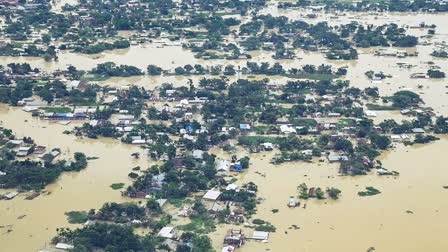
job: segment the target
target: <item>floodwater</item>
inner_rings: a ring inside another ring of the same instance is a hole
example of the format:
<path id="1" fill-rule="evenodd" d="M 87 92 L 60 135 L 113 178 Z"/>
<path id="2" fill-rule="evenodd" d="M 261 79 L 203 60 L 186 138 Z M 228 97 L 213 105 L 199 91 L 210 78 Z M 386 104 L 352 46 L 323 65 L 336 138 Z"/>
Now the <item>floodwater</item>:
<path id="1" fill-rule="evenodd" d="M 444 200 L 448 191 L 442 187 L 448 183 L 446 168 L 443 162 L 446 148 L 448 148 L 448 139 L 444 138 L 438 142 L 423 146 L 407 147 L 401 146 L 381 156 L 380 160 L 388 169 L 400 172 L 399 177 L 370 175 L 357 177 L 338 176 L 336 164 L 318 163 L 291 163 L 275 166 L 267 163 L 272 155 L 257 154 L 252 156 L 249 172 L 241 177 L 247 182 L 252 181 L 259 186 L 258 196 L 264 199 L 257 209 L 257 214 L 253 217 L 269 221 L 277 228 L 277 232 L 271 233 L 268 244 L 253 241 L 247 242 L 242 251 L 318 251 L 365 251 L 372 246 L 379 251 L 446 251 L 448 247 L 444 234 L 448 231 L 448 201 Z M 287 208 L 288 197 L 298 195 L 296 187 L 305 182 L 309 187 L 316 186 L 324 188 L 335 186 L 343 192 L 341 198 L 336 201 L 328 199 L 320 201 L 316 200 L 301 201 L 307 204 L 306 208 Z M 370 197 L 358 197 L 357 192 L 362 190 L 367 186 L 372 186 L 380 190 L 381 194 Z M 217 231 L 211 236 L 216 247 L 221 246 L 224 233 L 228 227 L 220 226 Z M 246 235 L 251 236 L 252 232 L 246 228 Z M 278 209 L 279 213 L 272 213 L 271 209 Z M 291 225 L 297 225 L 301 229 L 293 229 Z"/>
<path id="2" fill-rule="evenodd" d="M 75 227 L 67 223 L 64 213 L 68 211 L 98 209 L 104 202 L 120 202 L 124 200 L 119 191 L 115 191 L 110 188 L 110 184 L 120 182 L 130 184 L 127 174 L 136 166 L 146 167 L 150 164 L 145 159 L 135 160 L 130 154 L 134 152 L 143 152 L 139 147 L 121 144 L 118 140 L 108 139 L 95 140 L 87 139 L 78 139 L 73 136 L 61 134 L 63 131 L 75 125 L 64 126 L 35 118 L 17 108 L 9 108 L 1 105 L 0 114 L 1 126 L 13 129 L 18 137 L 30 136 L 39 144 L 45 146 L 49 149 L 58 147 L 67 155 L 72 156 L 74 152 L 83 152 L 89 157 L 98 157 L 99 159 L 89 161 L 88 167 L 80 172 L 73 172 L 63 173 L 57 181 L 45 188 L 52 194 L 39 196 L 33 200 L 25 200 L 23 194 L 9 201 L 0 201 L 0 226 L 9 226 L 0 229 L 0 243 L 5 251 L 35 251 L 44 247 L 55 234 L 58 227 Z M 22 220 L 17 217 L 25 215 Z M 12 190 L 2 190 L 1 193 Z M 6 233 L 9 228 L 12 232 Z"/>
<path id="3" fill-rule="evenodd" d="M 443 166 L 445 151 L 448 147 L 448 138 L 443 138 L 437 142 L 423 146 L 406 147 L 402 146 L 382 155 L 380 159 L 386 168 L 400 172 L 398 177 L 380 177 L 374 174 L 360 177 L 338 177 L 337 165 L 324 163 L 291 163 L 274 166 L 269 164 L 270 154 L 251 155 L 252 166 L 247 173 L 241 175 L 239 183 L 254 182 L 259 186 L 259 195 L 263 199 L 254 218 L 260 218 L 271 222 L 278 230 L 270 236 L 269 243 L 248 242 L 241 251 L 253 252 L 265 250 L 278 251 L 364 251 L 373 246 L 379 251 L 448 251 L 448 242 L 443 236 L 448 230 L 448 202 L 445 198 L 448 191 L 442 188 L 448 184 L 448 173 Z M 97 140 L 81 139 L 61 133 L 66 129 L 72 128 L 73 124 L 65 126 L 35 119 L 19 109 L 0 106 L 0 120 L 4 127 L 12 128 L 18 136 L 30 136 L 38 143 L 49 148 L 60 147 L 67 155 L 79 151 L 100 159 L 90 161 L 86 169 L 78 173 L 65 173 L 53 184 L 45 188 L 52 193 L 28 201 L 19 196 L 10 201 L 0 201 L 0 226 L 10 226 L 13 232 L 7 233 L 7 228 L 0 228 L 0 243 L 5 251 L 35 251 L 45 246 L 55 234 L 58 227 L 75 227 L 67 223 L 64 213 L 73 210 L 87 210 L 100 207 L 105 202 L 126 200 L 109 187 L 112 183 L 120 182 L 131 183 L 127 176 L 133 166 L 149 167 L 150 163 L 144 157 L 137 161 L 129 155 L 134 152 L 142 152 L 140 148 L 122 144 L 118 140 L 106 139 Z M 325 59 L 321 53 L 297 51 L 298 59 L 274 61 L 271 52 L 251 52 L 254 61 L 280 62 L 288 68 L 301 66 L 305 64 L 330 64 L 336 67 L 349 66 L 347 78 L 356 87 L 378 86 L 381 95 L 388 95 L 405 88 L 419 93 L 428 106 L 433 107 L 438 114 L 448 115 L 446 95 L 446 80 L 410 79 L 410 73 L 425 72 L 430 66 L 424 62 L 432 61 L 444 71 L 448 72 L 446 60 L 430 57 L 433 45 L 419 45 L 415 50 L 419 53 L 419 57 L 398 58 L 372 56 L 375 48 L 361 49 L 359 59 L 355 61 L 332 61 Z M 66 68 L 69 64 L 81 69 L 88 70 L 100 63 L 111 61 L 121 64 L 133 65 L 143 69 L 151 63 L 170 70 L 179 65 L 200 63 L 204 65 L 229 64 L 245 65 L 247 61 L 203 60 L 195 59 L 192 53 L 179 47 L 161 47 L 156 43 L 147 43 L 126 49 L 110 51 L 95 55 L 84 55 L 66 51 L 60 53 L 58 62 L 46 62 L 42 59 L 25 57 L 0 57 L 0 63 L 27 62 L 46 71 Z M 448 18 L 447 14 L 386 14 L 378 15 L 349 13 L 344 17 L 331 19 L 329 14 L 319 14 L 319 18 L 306 20 L 310 22 L 326 19 L 332 25 L 354 21 L 378 25 L 392 22 L 402 25 L 418 25 L 421 21 L 437 25 L 436 34 L 428 43 L 448 41 L 448 27 L 444 24 Z M 343 191 L 340 200 L 308 201 L 307 208 L 290 209 L 285 206 L 289 197 L 297 195 L 296 186 L 303 182 L 310 186 L 335 186 Z M 191 78 L 196 82 L 201 76 L 179 77 L 171 76 L 155 77 L 143 76 L 128 78 L 113 78 L 98 83 L 102 85 L 119 86 L 130 84 L 153 88 L 165 82 L 183 85 Z M 378 84 L 373 84 L 363 75 L 367 70 L 382 71 L 393 76 Z M 230 226 L 220 226 L 211 236 L 215 249 L 220 250 L 224 233 Z M 375 196 L 362 198 L 356 194 L 366 186 L 374 186 L 384 193 Z M 300 18 L 301 11 L 278 11 L 270 7 L 263 11 L 274 15 L 286 15 L 291 18 Z M 395 112 L 378 112 L 378 119 L 403 118 Z M 409 69 L 398 68 L 396 62 L 406 62 L 416 66 Z M 422 36 L 426 34 L 426 29 L 410 29 L 411 34 Z M 270 78 L 281 84 L 286 82 L 286 78 Z M 301 229 L 288 229 L 295 224 Z M 271 209 L 279 209 L 278 213 L 272 213 Z M 16 218 L 26 214 L 22 220 Z M 257 172 L 267 175 L 262 177 Z"/>

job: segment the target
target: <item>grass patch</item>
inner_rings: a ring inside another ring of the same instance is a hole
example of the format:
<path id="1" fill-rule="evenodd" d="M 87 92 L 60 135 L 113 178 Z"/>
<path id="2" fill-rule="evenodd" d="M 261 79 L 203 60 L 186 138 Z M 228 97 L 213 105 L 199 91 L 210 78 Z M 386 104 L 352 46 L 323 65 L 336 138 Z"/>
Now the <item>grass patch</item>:
<path id="1" fill-rule="evenodd" d="M 125 184 L 123 183 L 113 183 L 110 187 L 114 190 L 118 190 L 123 188 Z"/>
<path id="2" fill-rule="evenodd" d="M 68 113 L 72 112 L 72 108 L 68 107 L 40 107 L 40 109 L 41 109 L 48 113 Z"/>
<path id="3" fill-rule="evenodd" d="M 194 217 L 190 218 L 191 222 L 191 223 L 184 225 L 182 225 L 178 227 L 180 230 L 198 233 L 205 234 L 212 232 L 215 230 L 215 225 L 213 221 L 213 220 L 207 218 L 202 216 L 196 216 L 198 217 Z"/>
<path id="4" fill-rule="evenodd" d="M 358 192 L 358 195 L 363 197 L 367 196 L 371 196 L 376 195 L 381 193 L 382 192 L 377 189 L 373 187 L 366 187 L 366 191 L 362 191 Z"/>
<path id="5" fill-rule="evenodd" d="M 338 120 L 337 128 L 340 129 L 344 128 L 345 127 L 349 127 L 354 126 L 356 125 L 356 121 L 354 119 L 346 118 L 342 118 Z"/>
<path id="6" fill-rule="evenodd" d="M 88 220 L 88 216 L 87 212 L 83 211 L 69 211 L 71 212 L 66 212 L 65 214 L 68 218 L 68 222 L 74 224 L 80 224 L 84 223 Z"/>
<path id="7" fill-rule="evenodd" d="M 168 199 L 168 203 L 169 203 L 174 206 L 178 208 L 183 207 L 181 206 L 189 200 L 181 199 Z"/>
<path id="8" fill-rule="evenodd" d="M 315 119 L 307 118 L 295 118 L 291 120 L 291 123 L 296 126 L 303 126 L 314 127 L 318 124 L 317 123 Z"/>
<path id="9" fill-rule="evenodd" d="M 260 219 L 255 219 L 251 222 L 256 225 L 258 225 L 255 228 L 256 231 L 273 232 L 277 231 L 276 230 L 275 226 L 274 226 L 270 223 Z"/>

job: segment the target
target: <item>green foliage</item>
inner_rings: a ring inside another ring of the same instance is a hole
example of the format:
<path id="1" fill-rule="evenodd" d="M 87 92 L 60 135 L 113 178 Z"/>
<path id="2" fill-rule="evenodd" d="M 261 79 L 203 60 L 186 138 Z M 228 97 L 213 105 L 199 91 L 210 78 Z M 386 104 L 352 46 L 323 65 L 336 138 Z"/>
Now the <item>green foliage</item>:
<path id="1" fill-rule="evenodd" d="M 113 183 L 110 187 L 114 190 L 118 190 L 123 188 L 125 184 L 123 183 Z"/>
<path id="2" fill-rule="evenodd" d="M 104 224 L 94 223 L 96 224 L 86 226 L 80 229 L 72 230 L 62 229 L 58 230 L 58 235 L 69 242 L 73 242 L 74 247 L 74 251 L 96 251 L 100 250 L 111 251 L 155 252 L 156 250 L 157 241 L 150 236 L 142 237 L 135 235 L 130 227 L 112 224 Z"/>
<path id="3" fill-rule="evenodd" d="M 199 215 L 200 216 L 195 216 L 190 218 L 191 222 L 187 224 L 179 226 L 178 229 L 189 232 L 193 232 L 199 234 L 206 234 L 214 231 L 215 229 L 215 225 L 213 221 L 205 216 Z"/>
<path id="4" fill-rule="evenodd" d="M 74 224 L 80 224 L 85 223 L 88 219 L 88 217 L 87 212 L 83 211 L 69 211 L 71 212 L 66 212 L 65 214 L 68 218 L 68 222 Z"/>
<path id="5" fill-rule="evenodd" d="M 367 191 L 362 191 L 358 192 L 358 195 L 361 196 L 372 196 L 380 193 L 382 192 L 377 189 L 373 187 L 369 187 L 371 186 L 365 188 L 366 190 Z"/>
<path id="6" fill-rule="evenodd" d="M 419 95 L 411 91 L 405 91 L 407 90 L 403 91 L 399 91 L 393 94 L 393 96 L 389 98 L 392 100 L 393 104 L 394 107 L 401 108 L 407 108 L 411 106 L 415 106 L 422 102 L 422 101 Z"/>
<path id="7" fill-rule="evenodd" d="M 341 193 L 341 190 L 338 189 L 334 187 L 330 187 L 329 189 L 328 187 L 326 191 L 329 197 L 335 200 L 338 199 Z"/>

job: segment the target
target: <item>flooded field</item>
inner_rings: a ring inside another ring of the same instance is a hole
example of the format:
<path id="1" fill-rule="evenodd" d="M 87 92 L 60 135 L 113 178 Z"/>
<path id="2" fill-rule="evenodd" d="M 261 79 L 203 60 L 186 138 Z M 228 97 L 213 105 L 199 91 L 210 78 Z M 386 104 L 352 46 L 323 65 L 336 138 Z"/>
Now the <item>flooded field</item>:
<path id="1" fill-rule="evenodd" d="M 448 184 L 448 172 L 444 163 L 448 142 L 448 138 L 443 138 L 437 142 L 423 146 L 406 147 L 401 145 L 393 150 L 382 155 L 380 159 L 386 168 L 400 172 L 398 177 L 381 177 L 374 174 L 355 178 L 339 176 L 336 165 L 325 163 L 292 163 L 275 166 L 269 163 L 271 155 L 251 155 L 251 169 L 241 176 L 241 183 L 254 182 L 258 185 L 259 197 L 263 198 L 254 217 L 270 221 L 278 230 L 270 235 L 268 243 L 249 242 L 240 250 L 245 252 L 266 251 L 366 251 L 372 246 L 378 251 L 448 251 L 448 241 L 443 237 L 448 231 L 448 191 L 442 187 Z M 10 201 L 0 201 L 0 251 L 35 251 L 46 246 L 56 233 L 56 228 L 74 226 L 67 223 L 65 212 L 73 210 L 87 210 L 100 207 L 105 202 L 124 202 L 119 192 L 111 189 L 110 184 L 118 182 L 130 183 L 127 175 L 134 166 L 148 167 L 150 163 L 147 158 L 135 159 L 130 154 L 134 152 L 143 152 L 141 148 L 123 144 L 113 139 L 102 140 L 81 139 L 61 133 L 74 125 L 64 126 L 33 118 L 18 108 L 0 106 L 0 126 L 12 128 L 18 136 L 30 136 L 38 143 L 49 148 L 59 147 L 67 156 L 80 150 L 90 157 L 100 158 L 90 161 L 86 169 L 78 173 L 63 173 L 57 182 L 47 187 L 48 195 L 42 195 L 31 201 L 24 200 L 22 195 Z M 376 48 L 361 49 L 358 61 L 333 61 L 325 59 L 321 52 L 310 53 L 299 51 L 299 59 L 278 61 L 288 67 L 296 67 L 306 64 L 330 64 L 338 67 L 348 65 L 348 73 L 345 79 L 350 80 L 352 86 L 363 88 L 370 86 L 378 86 L 381 96 L 389 95 L 401 89 L 410 89 L 420 94 L 427 106 L 434 108 L 437 114 L 448 115 L 447 82 L 443 80 L 411 79 L 410 74 L 417 72 L 426 72 L 429 66 L 426 62 L 431 61 L 443 71 L 448 72 L 448 61 L 430 56 L 433 46 L 419 45 L 416 49 L 420 56 L 401 59 L 393 57 L 380 57 L 372 55 Z M 85 71 L 101 63 L 109 61 L 136 66 L 144 70 L 150 63 L 168 69 L 187 64 L 213 65 L 231 63 L 244 66 L 247 60 L 230 61 L 220 60 L 196 60 L 190 51 L 177 47 L 160 47 L 150 43 L 125 49 L 110 51 L 95 55 L 85 55 L 68 52 L 59 53 L 59 62 L 47 62 L 39 58 L 0 57 L 0 64 L 5 65 L 12 62 L 25 62 L 48 71 L 58 69 L 65 69 L 69 64 Z M 333 25 L 355 21 L 377 25 L 393 22 L 399 24 L 416 25 L 421 21 L 437 25 L 436 36 L 428 41 L 432 43 L 448 41 L 448 15 L 425 14 L 409 15 L 362 15 L 351 13 L 333 20 L 326 14 L 314 20 L 327 20 Z M 342 196 L 338 201 L 326 200 L 322 201 L 308 200 L 306 208 L 289 209 L 286 205 L 289 197 L 297 195 L 297 186 L 304 182 L 309 185 L 322 187 L 337 186 L 342 192 Z M 165 82 L 183 85 L 191 78 L 196 82 L 203 77 L 179 77 L 169 76 L 155 77 L 143 76 L 128 78 L 114 78 L 99 82 L 100 85 L 119 86 L 130 84 L 153 88 Z M 367 70 L 382 71 L 393 76 L 373 85 L 365 76 Z M 229 226 L 218 226 L 216 231 L 210 235 L 217 250 L 221 248 L 223 235 Z M 365 186 L 373 186 L 384 192 L 374 197 L 358 197 L 357 192 L 363 190 Z M 264 12 L 274 15 L 285 15 L 293 19 L 300 18 L 300 11 L 282 12 L 268 7 Z M 252 61 L 275 63 L 270 53 L 254 52 Z M 404 118 L 397 112 L 379 112 L 375 121 L 391 118 Z M 409 69 L 398 68 L 397 62 L 405 62 L 416 66 Z M 410 29 L 413 35 L 426 35 L 426 29 Z M 285 83 L 287 78 L 270 78 L 276 82 Z M 271 209 L 278 209 L 279 213 L 273 213 Z M 291 225 L 297 225 L 300 229 L 294 229 Z"/>

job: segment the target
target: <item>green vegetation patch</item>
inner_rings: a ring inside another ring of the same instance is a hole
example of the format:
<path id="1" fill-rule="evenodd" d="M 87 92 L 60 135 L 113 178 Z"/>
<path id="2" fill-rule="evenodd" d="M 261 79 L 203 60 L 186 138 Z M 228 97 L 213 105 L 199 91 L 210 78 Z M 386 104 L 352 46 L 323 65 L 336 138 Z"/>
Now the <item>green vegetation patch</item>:
<path id="1" fill-rule="evenodd" d="M 371 196 L 376 195 L 381 193 L 382 192 L 377 189 L 373 187 L 366 187 L 366 191 L 362 191 L 358 192 L 358 195 L 363 197 L 367 196 Z"/>
<path id="2" fill-rule="evenodd" d="M 84 223 L 88 220 L 88 216 L 87 212 L 83 211 L 69 211 L 71 212 L 66 212 L 65 214 L 67 217 L 68 218 L 68 222 L 74 224 L 80 224 Z"/>
<path id="3" fill-rule="evenodd" d="M 207 218 L 202 216 L 191 217 L 191 223 L 179 226 L 179 230 L 187 231 L 204 234 L 212 232 L 215 230 L 215 225 L 213 221 L 213 220 Z"/>
<path id="4" fill-rule="evenodd" d="M 123 188 L 125 184 L 123 183 L 113 183 L 110 187 L 114 190 L 118 190 Z"/>

